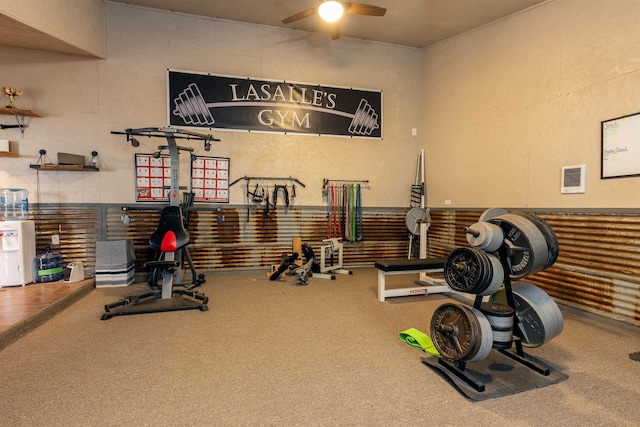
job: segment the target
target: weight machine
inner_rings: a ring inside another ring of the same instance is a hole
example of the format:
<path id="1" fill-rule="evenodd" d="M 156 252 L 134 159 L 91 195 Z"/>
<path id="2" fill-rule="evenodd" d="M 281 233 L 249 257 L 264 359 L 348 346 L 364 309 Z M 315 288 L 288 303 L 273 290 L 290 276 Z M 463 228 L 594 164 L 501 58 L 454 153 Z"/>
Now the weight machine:
<path id="1" fill-rule="evenodd" d="M 340 238 L 331 238 L 322 240 L 321 250 L 320 273 L 314 274 L 313 277 L 327 278 L 326 276 L 334 274 L 345 274 L 349 275 L 353 274 L 352 271 L 343 268 L 343 244 Z M 334 257 L 337 252 L 337 263 L 334 263 Z M 329 265 L 327 265 L 327 261 L 329 261 Z"/>
<path id="2" fill-rule="evenodd" d="M 167 139 L 167 145 L 158 147 L 159 151 L 168 149 L 171 159 L 169 197 L 169 206 L 163 208 L 158 227 L 149 240 L 149 245 L 161 252 L 158 259 L 144 264 L 145 268 L 155 269 L 152 277 L 162 276 L 162 289 L 157 289 L 156 279 L 152 279 L 152 291 L 136 296 L 126 296 L 114 303 L 105 305 L 102 321 L 115 316 L 195 309 L 207 311 L 208 298 L 202 293 L 193 291 L 193 288 L 205 282 L 204 275 L 197 275 L 187 248 L 190 237 L 185 227 L 188 223 L 188 214 L 185 218 L 178 196 L 179 190 L 179 151 L 193 152 L 193 148 L 178 146 L 175 139 L 198 140 L 203 141 L 205 151 L 210 151 L 212 141 L 220 141 L 212 136 L 173 128 L 151 128 L 127 129 L 123 132 L 110 132 L 114 134 L 124 134 L 133 146 L 140 145 L 135 136 L 158 137 Z M 183 256 L 187 261 L 192 273 L 192 283 L 188 286 L 179 282 Z M 189 208 L 193 199 L 185 201 Z M 174 286 L 181 286 L 185 289 L 175 289 Z"/>

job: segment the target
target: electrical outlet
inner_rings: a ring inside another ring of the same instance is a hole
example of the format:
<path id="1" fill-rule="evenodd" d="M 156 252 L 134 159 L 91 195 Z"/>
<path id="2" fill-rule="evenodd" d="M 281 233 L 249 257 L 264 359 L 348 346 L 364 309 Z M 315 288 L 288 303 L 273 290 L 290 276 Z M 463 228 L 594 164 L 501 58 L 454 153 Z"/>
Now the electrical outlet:
<path id="1" fill-rule="evenodd" d="M 52 245 L 59 245 L 60 241 L 59 239 L 59 235 L 55 234 L 53 234 L 52 236 L 51 234 L 51 239 Z"/>
<path id="2" fill-rule="evenodd" d="M 444 202 L 445 205 L 451 205 L 451 200 L 449 199 L 445 199 Z"/>

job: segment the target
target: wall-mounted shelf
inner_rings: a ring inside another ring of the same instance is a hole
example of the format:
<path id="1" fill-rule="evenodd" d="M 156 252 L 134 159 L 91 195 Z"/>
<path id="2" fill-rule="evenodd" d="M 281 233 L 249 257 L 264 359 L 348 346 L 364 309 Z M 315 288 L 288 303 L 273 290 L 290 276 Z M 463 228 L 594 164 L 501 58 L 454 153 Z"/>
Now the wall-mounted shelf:
<path id="1" fill-rule="evenodd" d="M 0 151 L 0 157 L 18 157 L 20 156 L 16 153 L 11 151 Z"/>
<path id="2" fill-rule="evenodd" d="M 31 164 L 30 168 L 38 170 L 51 171 L 70 171 L 91 172 L 95 172 L 99 171 L 99 168 L 92 166 L 68 165 L 46 164 Z"/>
<path id="3" fill-rule="evenodd" d="M 0 114 L 7 115 L 16 115 L 28 117 L 42 117 L 42 116 L 34 111 L 25 109 L 0 107 Z"/>
<path id="4" fill-rule="evenodd" d="M 20 130 L 22 135 L 24 134 L 24 129 L 26 128 L 25 121 L 24 117 L 43 117 L 35 111 L 24 109 L 14 108 L 10 108 L 2 107 L 0 110 L 0 114 L 5 115 L 15 115 L 17 122 L 17 126 Z M 16 127 L 16 125 L 3 125 L 1 129 L 13 127 Z"/>

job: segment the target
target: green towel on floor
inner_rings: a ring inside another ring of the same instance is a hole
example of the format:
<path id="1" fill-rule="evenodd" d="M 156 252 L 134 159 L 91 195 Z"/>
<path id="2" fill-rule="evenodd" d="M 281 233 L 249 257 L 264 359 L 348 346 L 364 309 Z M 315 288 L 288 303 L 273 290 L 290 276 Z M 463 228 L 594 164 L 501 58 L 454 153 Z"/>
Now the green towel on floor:
<path id="1" fill-rule="evenodd" d="M 414 328 L 409 328 L 399 334 L 399 338 L 403 341 L 412 346 L 421 349 L 427 353 L 437 357 L 441 357 L 440 353 L 438 352 L 429 336 L 418 330 Z"/>

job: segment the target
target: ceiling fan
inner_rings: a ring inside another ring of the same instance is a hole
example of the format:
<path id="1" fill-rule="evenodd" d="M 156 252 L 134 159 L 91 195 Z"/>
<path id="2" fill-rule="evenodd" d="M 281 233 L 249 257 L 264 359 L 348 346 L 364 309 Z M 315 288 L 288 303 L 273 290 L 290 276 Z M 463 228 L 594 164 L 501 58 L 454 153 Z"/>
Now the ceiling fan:
<path id="1" fill-rule="evenodd" d="M 320 0 L 318 7 L 309 9 L 290 16 L 282 20 L 283 25 L 317 14 L 330 25 L 329 29 L 332 39 L 338 39 L 340 35 L 339 19 L 346 13 L 370 16 L 384 16 L 386 12 L 385 8 L 367 4 L 350 2 L 345 2 L 333 0 Z"/>

